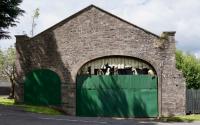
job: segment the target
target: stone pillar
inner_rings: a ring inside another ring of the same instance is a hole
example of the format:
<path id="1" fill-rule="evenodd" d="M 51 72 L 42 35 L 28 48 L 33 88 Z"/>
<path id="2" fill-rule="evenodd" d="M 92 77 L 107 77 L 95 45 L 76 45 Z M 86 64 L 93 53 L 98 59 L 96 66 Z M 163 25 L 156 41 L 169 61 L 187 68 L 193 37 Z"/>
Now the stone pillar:
<path id="1" fill-rule="evenodd" d="M 162 72 L 162 81 L 163 79 L 162 86 L 162 116 L 178 115 L 182 115 L 185 114 L 185 80 L 181 72 L 176 69 L 176 60 L 175 55 L 176 49 L 175 32 L 173 31 L 169 31 L 171 32 L 163 32 L 161 36 L 161 38 L 166 42 L 162 43 L 164 44 L 164 47 L 163 51 L 165 51 L 164 59 L 162 60 L 164 60 Z"/>
<path id="2" fill-rule="evenodd" d="M 71 84 L 66 84 L 62 86 L 63 91 L 64 90 L 62 94 L 62 108 L 65 112 L 66 114 L 74 116 L 76 115 L 76 87 L 75 85 L 77 84 L 73 83 Z"/>
<path id="3" fill-rule="evenodd" d="M 15 43 L 16 51 L 16 59 L 15 64 L 16 66 L 17 82 L 15 86 L 15 95 L 14 93 L 15 97 L 14 95 L 15 101 L 17 103 L 22 103 L 24 100 L 23 82 L 24 78 L 24 71 L 22 67 L 23 66 L 22 62 L 23 64 L 23 60 L 21 58 L 22 49 L 21 49 L 24 42 L 29 39 L 29 37 L 25 35 L 17 35 L 15 36 L 16 38 L 16 45 Z"/>
<path id="4" fill-rule="evenodd" d="M 173 56 L 175 56 L 176 44 L 175 37 L 175 33 L 177 32 L 173 31 L 167 31 L 169 32 L 164 32 L 161 34 L 161 38 L 163 38 L 167 40 L 168 43 L 169 41 L 168 46 L 169 44 L 168 48 L 169 47 L 168 49 L 172 50 L 168 52 L 175 55 Z"/>

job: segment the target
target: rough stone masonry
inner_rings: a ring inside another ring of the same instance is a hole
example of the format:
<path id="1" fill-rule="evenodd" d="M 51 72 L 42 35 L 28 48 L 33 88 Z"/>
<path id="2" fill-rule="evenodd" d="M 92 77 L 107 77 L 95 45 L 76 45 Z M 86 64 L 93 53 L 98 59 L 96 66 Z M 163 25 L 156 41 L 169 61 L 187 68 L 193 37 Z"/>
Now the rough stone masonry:
<path id="1" fill-rule="evenodd" d="M 16 35 L 16 41 L 17 59 L 16 61 L 18 80 L 15 91 L 16 96 L 15 98 L 17 102 L 23 102 L 23 82 L 27 73 L 34 69 L 39 69 L 43 68 L 52 70 L 58 74 L 62 82 L 61 90 L 62 100 L 62 108 L 68 115 L 76 115 L 76 75 L 81 66 L 82 66 L 89 61 L 100 57 L 118 55 L 138 58 L 146 61 L 154 67 L 158 76 L 158 96 L 159 116 L 163 116 L 185 114 L 185 80 L 183 77 L 181 72 L 176 69 L 175 62 L 175 32 L 163 32 L 161 36 L 158 36 L 148 31 L 128 22 L 93 5 L 91 5 L 48 29 L 31 38 L 24 35 Z"/>

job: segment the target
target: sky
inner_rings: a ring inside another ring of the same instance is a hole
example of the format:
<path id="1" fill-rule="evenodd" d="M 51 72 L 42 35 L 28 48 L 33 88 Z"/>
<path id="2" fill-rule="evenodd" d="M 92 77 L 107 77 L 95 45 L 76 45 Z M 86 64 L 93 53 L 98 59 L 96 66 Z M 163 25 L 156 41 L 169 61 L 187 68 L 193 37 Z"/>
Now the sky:
<path id="1" fill-rule="evenodd" d="M 30 36 L 31 27 L 32 21 L 32 16 L 35 9 L 38 8 L 40 9 L 40 15 L 36 22 L 35 35 L 64 19 L 84 8 L 92 4 L 93 4 L 105 10 L 126 20 L 138 26 L 148 30 L 158 35 L 159 35 L 164 31 L 176 31 L 176 40 L 177 42 L 176 47 L 181 50 L 185 52 L 192 53 L 200 59 L 200 0 L 58 0 L 54 1 L 46 0 L 23 0 L 22 5 L 21 3 L 20 7 L 27 12 L 23 16 L 19 17 L 19 22 L 16 27 L 9 28 L 10 34 L 12 37 L 12 39 L 6 40 L 0 40 L 0 48 L 5 49 L 10 46 L 14 46 L 15 40 L 14 35 L 21 35 L 25 33 Z"/>

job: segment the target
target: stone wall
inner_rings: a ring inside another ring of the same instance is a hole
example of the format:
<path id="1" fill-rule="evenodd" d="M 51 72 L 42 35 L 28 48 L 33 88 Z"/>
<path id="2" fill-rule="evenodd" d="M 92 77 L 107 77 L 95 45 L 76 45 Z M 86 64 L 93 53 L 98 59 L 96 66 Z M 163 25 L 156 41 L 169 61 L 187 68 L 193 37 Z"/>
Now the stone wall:
<path id="1" fill-rule="evenodd" d="M 33 69 L 42 68 L 47 68 L 53 70 L 60 76 L 62 83 L 62 107 L 66 112 L 68 114 L 75 115 L 76 109 L 76 75 L 78 71 L 84 64 L 93 59 L 105 56 L 111 56 L 115 55 L 135 57 L 149 62 L 156 70 L 158 77 L 158 95 L 159 115 L 168 115 L 185 114 L 185 81 L 181 73 L 175 68 L 175 32 L 164 32 L 160 37 L 150 32 L 138 27 L 99 8 L 94 6 L 90 6 L 85 9 L 50 28 L 32 38 L 28 38 L 25 36 L 16 36 L 17 62 L 16 60 L 19 82 L 19 86 L 16 92 L 17 97 L 16 100 L 23 102 L 23 85 L 24 75 Z"/>

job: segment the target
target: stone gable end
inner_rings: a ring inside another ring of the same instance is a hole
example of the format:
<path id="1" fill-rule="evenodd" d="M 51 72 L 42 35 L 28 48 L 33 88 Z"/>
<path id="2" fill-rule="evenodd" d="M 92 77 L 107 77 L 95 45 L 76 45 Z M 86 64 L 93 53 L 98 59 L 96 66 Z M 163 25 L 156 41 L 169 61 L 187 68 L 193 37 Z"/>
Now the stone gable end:
<path id="1" fill-rule="evenodd" d="M 185 114 L 185 82 L 181 73 L 175 68 L 175 32 L 163 32 L 163 36 L 158 36 L 107 12 L 93 5 L 91 5 L 78 13 L 57 24 L 32 38 L 24 36 L 16 36 L 17 61 L 16 61 L 18 76 L 20 82 L 17 86 L 16 95 L 17 95 L 16 100 L 23 103 L 23 81 L 26 74 L 34 69 L 46 68 L 55 71 L 61 79 L 62 83 L 62 109 L 68 113 L 68 114 L 75 115 L 76 109 L 76 76 L 79 69 L 87 62 L 94 59 L 107 56 L 126 56 L 138 58 L 146 61 L 154 67 L 158 76 L 158 96 L 159 116 L 164 115 L 168 115 Z"/>

